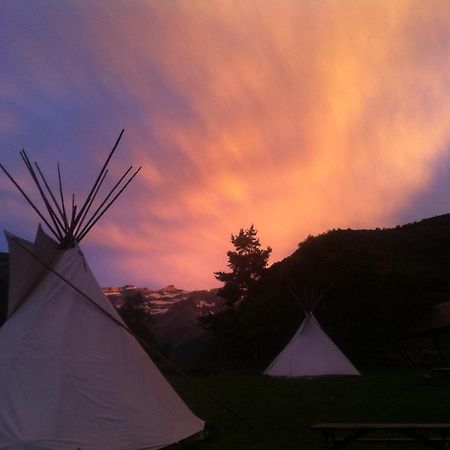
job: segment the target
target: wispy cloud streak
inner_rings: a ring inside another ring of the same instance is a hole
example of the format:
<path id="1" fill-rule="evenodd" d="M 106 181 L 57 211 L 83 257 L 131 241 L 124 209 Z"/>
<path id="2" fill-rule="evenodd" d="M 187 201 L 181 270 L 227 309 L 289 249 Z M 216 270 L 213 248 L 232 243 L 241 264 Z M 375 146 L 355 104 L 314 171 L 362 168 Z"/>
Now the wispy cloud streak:
<path id="1" fill-rule="evenodd" d="M 441 162 L 447 157 L 450 132 L 450 52 L 450 4 L 440 1 L 349 2 L 331 1 L 222 1 L 124 2 L 78 2 L 51 10 L 38 1 L 35 20 L 28 18 L 28 30 L 12 31 L 6 45 L 13 68 L 0 79 L 1 110 L 6 111 L 4 144 L 36 139 L 49 154 L 64 147 L 62 158 L 78 172 L 92 172 L 78 161 L 100 162 L 106 145 L 123 125 L 127 130 L 122 161 L 131 160 L 145 168 L 130 194 L 88 239 L 92 257 L 98 267 L 111 267 L 101 273 L 102 280 L 160 284 L 174 282 L 188 288 L 214 285 L 212 272 L 224 267 L 230 234 L 254 222 L 264 243 L 274 248 L 273 260 L 288 255 L 304 236 L 336 227 L 364 227 L 390 225 L 430 185 Z M 25 13 L 18 7 L 8 12 L 11 24 Z M 12 75 L 27 66 L 28 71 L 18 79 Z M 20 44 L 17 53 L 12 52 L 13 41 Z M 37 121 L 45 128 L 36 134 Z M 15 205 L 8 213 L 15 216 Z M 52 22 L 51 33 L 45 26 Z"/>

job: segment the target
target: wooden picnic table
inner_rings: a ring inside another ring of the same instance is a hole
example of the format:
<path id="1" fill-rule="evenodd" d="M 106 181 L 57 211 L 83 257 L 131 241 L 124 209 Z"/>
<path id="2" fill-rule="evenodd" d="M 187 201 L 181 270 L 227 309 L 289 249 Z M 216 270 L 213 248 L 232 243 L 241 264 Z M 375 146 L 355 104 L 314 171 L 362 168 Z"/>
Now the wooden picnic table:
<path id="1" fill-rule="evenodd" d="M 450 376 L 450 368 L 444 367 L 446 368 L 432 368 L 430 371 L 432 375 L 437 376 L 447 377 Z"/>
<path id="2" fill-rule="evenodd" d="M 328 450 L 333 450 L 342 448 L 353 442 L 382 443 L 407 443 L 418 442 L 429 448 L 441 450 L 449 448 L 450 423 L 318 423 L 311 426 L 312 429 L 321 431 L 326 440 Z"/>
<path id="3" fill-rule="evenodd" d="M 428 374 L 423 377 L 427 380 L 427 381 L 431 383 L 440 384 L 444 382 L 446 383 L 450 381 L 450 368 L 444 367 L 440 367 L 442 368 L 431 368 Z"/>

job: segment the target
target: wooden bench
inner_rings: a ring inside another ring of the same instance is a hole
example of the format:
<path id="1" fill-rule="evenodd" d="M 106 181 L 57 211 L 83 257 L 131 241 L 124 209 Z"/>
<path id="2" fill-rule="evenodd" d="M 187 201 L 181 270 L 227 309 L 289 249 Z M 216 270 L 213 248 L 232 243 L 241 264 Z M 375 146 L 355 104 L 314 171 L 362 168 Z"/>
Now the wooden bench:
<path id="1" fill-rule="evenodd" d="M 435 384 L 449 383 L 450 381 L 450 368 L 431 368 L 429 374 L 425 375 L 424 378 L 429 382 Z"/>
<path id="2" fill-rule="evenodd" d="M 449 448 L 450 423 L 318 423 L 311 426 L 312 429 L 321 431 L 326 440 L 328 450 L 340 449 L 354 442 L 364 442 L 373 444 L 380 443 L 409 443 L 416 442 L 420 443 L 426 447 L 440 450 Z"/>

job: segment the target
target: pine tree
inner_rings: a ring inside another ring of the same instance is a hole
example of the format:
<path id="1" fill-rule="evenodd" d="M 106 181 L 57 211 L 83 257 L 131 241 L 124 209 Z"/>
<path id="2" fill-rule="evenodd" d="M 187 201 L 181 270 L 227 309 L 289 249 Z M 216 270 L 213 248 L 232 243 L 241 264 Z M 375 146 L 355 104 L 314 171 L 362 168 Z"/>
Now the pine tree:
<path id="1" fill-rule="evenodd" d="M 257 236 L 257 231 L 252 224 L 248 229 L 241 229 L 237 235 L 231 235 L 231 242 L 235 248 L 235 251 L 227 251 L 228 265 L 232 272 L 214 272 L 215 278 L 225 284 L 219 291 L 219 296 L 225 299 L 228 305 L 231 306 L 245 301 L 251 288 L 260 278 L 267 265 L 270 254 L 272 250 L 270 247 L 263 249 Z"/>

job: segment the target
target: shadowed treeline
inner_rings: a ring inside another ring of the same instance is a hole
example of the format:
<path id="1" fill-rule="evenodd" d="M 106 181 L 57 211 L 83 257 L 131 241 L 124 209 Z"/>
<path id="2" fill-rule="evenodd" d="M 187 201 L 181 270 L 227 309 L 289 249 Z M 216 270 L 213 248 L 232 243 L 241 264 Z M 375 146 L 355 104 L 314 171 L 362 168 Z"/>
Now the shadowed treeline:
<path id="1" fill-rule="evenodd" d="M 255 365 L 265 365 L 281 350 L 297 329 L 304 316 L 300 303 L 314 303 L 322 296 L 322 300 L 315 311 L 316 316 L 326 331 L 344 352 L 360 365 L 373 364 L 387 364 L 384 353 L 391 349 L 398 341 L 411 334 L 423 315 L 433 304 L 450 299 L 450 279 L 448 271 L 450 264 L 450 214 L 391 229 L 361 230 L 333 230 L 315 237 L 308 237 L 291 256 L 271 266 L 238 309 L 230 309 L 216 317 L 213 329 L 222 347 L 222 351 L 228 355 L 246 361 L 254 360 Z"/>
<path id="2" fill-rule="evenodd" d="M 315 237 L 309 236 L 292 255 L 264 270 L 260 280 L 252 286 L 245 300 L 236 305 L 225 305 L 213 314 L 201 317 L 201 323 L 209 332 L 208 342 L 210 347 L 197 362 L 202 367 L 209 362 L 214 362 L 213 367 L 235 366 L 264 368 L 293 336 L 304 316 L 301 302 L 308 307 L 322 298 L 314 312 L 325 331 L 357 366 L 417 363 L 419 355 L 416 347 L 407 348 L 408 354 L 398 353 L 398 344 L 414 334 L 415 328 L 435 304 L 450 300 L 450 213 L 392 229 L 358 230 L 333 230 Z M 6 312 L 8 255 L 0 252 L 0 315 Z M 196 355 L 198 344 L 195 340 L 179 339 L 180 326 L 172 326 L 175 340 Z M 144 315 L 146 329 L 154 333 L 154 322 Z M 195 312 L 189 322 L 195 327 Z M 424 351 L 430 353 L 434 348 L 428 347 Z"/>

